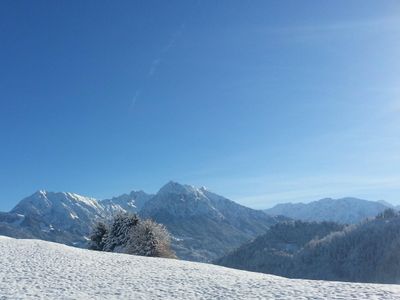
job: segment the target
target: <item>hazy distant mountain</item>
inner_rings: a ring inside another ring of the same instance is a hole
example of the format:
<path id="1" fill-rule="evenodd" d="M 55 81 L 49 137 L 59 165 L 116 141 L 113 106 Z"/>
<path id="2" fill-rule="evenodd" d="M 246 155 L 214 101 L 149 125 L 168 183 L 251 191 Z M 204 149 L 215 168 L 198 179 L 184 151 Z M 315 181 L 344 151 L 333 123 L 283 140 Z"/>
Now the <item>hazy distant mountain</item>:
<path id="1" fill-rule="evenodd" d="M 395 206 L 388 202 L 384 200 L 380 200 L 376 201 L 376 202 L 380 203 L 389 208 L 395 208 Z"/>
<path id="2" fill-rule="evenodd" d="M 253 241 L 242 246 L 216 262 L 221 265 L 241 269 L 268 273 L 293 278 L 365 282 L 400 283 L 400 254 L 398 250 L 400 246 L 400 215 L 395 213 L 387 213 L 374 219 L 362 222 L 356 225 L 349 225 L 345 227 L 332 223 L 311 223 L 299 221 L 285 224 L 278 224 L 274 226 L 263 235 Z"/>
<path id="3" fill-rule="evenodd" d="M 308 221 L 330 221 L 342 223 L 356 223 L 366 218 L 375 216 L 389 207 L 386 202 L 380 201 L 381 202 L 370 201 L 354 198 L 346 198 L 336 199 L 327 198 L 305 204 L 303 203 L 289 203 L 279 204 L 269 209 L 264 210 L 264 212 L 270 215 L 283 215 L 290 218 Z"/>
<path id="4" fill-rule="evenodd" d="M 266 231 L 272 225 L 278 222 L 280 218 L 268 216 L 261 211 L 250 209 L 209 191 L 204 188 L 198 188 L 173 182 L 169 182 L 151 199 L 145 204 L 141 212 L 142 216 L 151 218 L 165 225 L 174 237 L 173 245 L 178 257 L 198 261 L 208 261 L 216 258 L 233 249 L 248 240 Z"/>

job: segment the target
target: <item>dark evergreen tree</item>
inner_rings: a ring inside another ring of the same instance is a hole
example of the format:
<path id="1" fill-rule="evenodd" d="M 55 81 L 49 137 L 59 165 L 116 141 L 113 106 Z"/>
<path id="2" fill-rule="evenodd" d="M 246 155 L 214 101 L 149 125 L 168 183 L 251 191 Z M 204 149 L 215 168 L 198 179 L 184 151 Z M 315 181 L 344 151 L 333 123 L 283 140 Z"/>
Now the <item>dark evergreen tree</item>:
<path id="1" fill-rule="evenodd" d="M 94 227 L 90 237 L 89 249 L 94 250 L 103 251 L 105 242 L 108 232 L 108 228 L 106 224 L 102 222 L 98 222 Z"/>
<path id="2" fill-rule="evenodd" d="M 397 216 L 398 216 L 398 214 L 394 209 L 390 208 L 387 209 L 382 212 L 383 213 L 378 214 L 376 218 L 379 219 L 388 219 L 393 218 Z"/>

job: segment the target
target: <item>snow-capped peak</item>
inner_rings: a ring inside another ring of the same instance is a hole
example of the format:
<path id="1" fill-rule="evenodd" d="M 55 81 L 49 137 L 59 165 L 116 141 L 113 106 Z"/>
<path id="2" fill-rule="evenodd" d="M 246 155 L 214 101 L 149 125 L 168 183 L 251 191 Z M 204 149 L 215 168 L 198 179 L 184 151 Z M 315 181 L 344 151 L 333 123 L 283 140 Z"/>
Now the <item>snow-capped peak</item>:
<path id="1" fill-rule="evenodd" d="M 47 195 L 47 191 L 45 190 L 39 190 L 35 193 L 39 195 L 46 196 Z"/>
<path id="2" fill-rule="evenodd" d="M 95 198 L 93 198 L 82 196 L 78 194 L 68 192 L 64 192 L 63 194 L 70 199 L 74 200 L 75 201 L 83 203 L 88 206 L 90 206 L 97 209 L 98 207 L 99 209 L 99 204 Z"/>
<path id="3" fill-rule="evenodd" d="M 159 191 L 158 194 L 189 194 L 198 192 L 199 190 L 195 187 L 191 185 L 185 185 L 172 181 L 170 181 L 162 187 Z"/>

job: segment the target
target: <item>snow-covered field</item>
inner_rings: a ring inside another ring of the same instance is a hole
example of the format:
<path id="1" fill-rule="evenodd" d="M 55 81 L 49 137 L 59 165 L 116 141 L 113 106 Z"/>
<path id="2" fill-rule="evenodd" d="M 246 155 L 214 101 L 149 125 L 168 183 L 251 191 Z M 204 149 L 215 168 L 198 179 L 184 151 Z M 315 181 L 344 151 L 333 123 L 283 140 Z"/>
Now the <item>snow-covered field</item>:
<path id="1" fill-rule="evenodd" d="M 269 275 L 236 270 L 212 265 L 174 260 L 133 256 L 84 250 L 53 243 L 35 240 L 17 240 L 0 236 L 0 299 L 144 299 L 388 299 L 400 299 L 400 285 L 359 284 L 322 281 L 296 280 Z"/>

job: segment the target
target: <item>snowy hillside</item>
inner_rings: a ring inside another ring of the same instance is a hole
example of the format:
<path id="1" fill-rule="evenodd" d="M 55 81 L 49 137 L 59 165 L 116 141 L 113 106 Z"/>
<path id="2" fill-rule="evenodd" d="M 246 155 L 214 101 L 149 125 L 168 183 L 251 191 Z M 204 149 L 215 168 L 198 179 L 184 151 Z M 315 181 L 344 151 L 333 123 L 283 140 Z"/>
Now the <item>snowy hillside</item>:
<path id="1" fill-rule="evenodd" d="M 0 236 L 0 296 L 1 300 L 16 299 L 163 299 L 326 299 L 400 299 L 400 285 L 363 284 L 287 279 L 271 275 L 235 270 L 206 264 L 156 258 L 139 257 L 112 253 L 98 252 L 69 247 L 64 245 L 36 240 L 18 240 Z"/>

